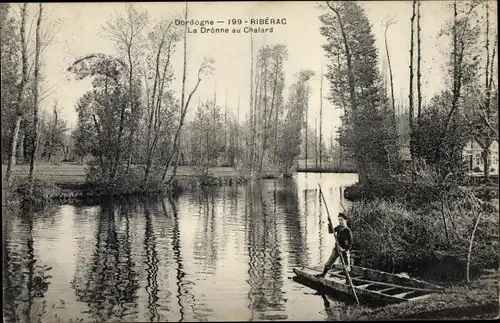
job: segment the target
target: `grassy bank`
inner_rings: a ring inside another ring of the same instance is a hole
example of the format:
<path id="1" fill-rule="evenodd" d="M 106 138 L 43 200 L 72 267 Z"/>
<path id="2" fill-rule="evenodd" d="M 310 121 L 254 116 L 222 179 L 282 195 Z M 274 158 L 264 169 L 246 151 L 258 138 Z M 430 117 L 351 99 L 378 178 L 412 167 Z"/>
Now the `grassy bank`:
<path id="1" fill-rule="evenodd" d="M 188 166 L 179 166 L 175 180 L 167 185 L 157 177 L 153 177 L 146 185 L 143 180 L 142 168 L 137 166 L 132 168 L 127 176 L 118 176 L 114 181 L 102 181 L 98 174 L 90 174 L 85 165 L 66 163 L 58 164 L 40 164 L 35 167 L 35 180 L 31 185 L 27 180 L 29 169 L 27 165 L 19 165 L 14 168 L 11 186 L 6 190 L 2 189 L 2 204 L 17 204 L 22 203 L 40 206 L 53 200 L 58 201 L 64 201 L 76 199 L 94 199 L 135 195 L 153 195 L 169 193 L 176 193 L 187 191 L 206 186 L 226 186 L 242 184 L 252 179 L 241 171 L 228 167 L 218 167 L 208 168 L 208 172 L 200 172 L 199 168 Z M 280 175 L 275 172 L 265 172 L 253 179 L 261 179 L 276 178 Z M 4 178 L 6 167 L 2 165 L 2 183 Z"/>
<path id="2" fill-rule="evenodd" d="M 472 209 L 468 200 L 458 200 L 444 210 L 438 201 L 416 207 L 402 201 L 393 201 L 377 199 L 373 201 L 355 202 L 347 212 L 350 219 L 350 226 L 353 232 L 355 244 L 354 246 L 355 262 L 360 265 L 392 272 L 407 272 L 427 280 L 434 280 L 441 282 L 462 281 L 466 279 L 468 264 L 470 278 L 480 274 L 482 270 L 498 267 L 498 243 L 499 229 L 498 206 L 487 204 Z M 474 231 L 474 237 L 471 244 L 471 238 Z"/>
<path id="3" fill-rule="evenodd" d="M 323 173 L 356 173 L 356 169 L 352 169 L 333 167 L 321 167 L 323 168 L 317 167 L 309 167 L 307 168 L 299 168 L 298 167 L 297 172 L 301 172 L 308 173 L 306 172 Z"/>
<path id="4" fill-rule="evenodd" d="M 407 181 L 377 182 L 366 185 L 356 184 L 345 190 L 345 197 L 353 201 L 347 213 L 354 238 L 354 264 L 396 273 L 405 272 L 414 277 L 448 287 L 446 293 L 433 295 L 428 299 L 416 302 L 409 302 L 377 308 L 358 308 L 350 319 L 355 320 L 438 319 L 462 319 L 493 318 L 499 315 L 498 297 L 499 235 L 499 221 L 498 190 L 488 186 L 468 186 L 447 182 L 443 184 L 433 178 L 430 173 L 425 173 L 413 182 Z"/>
<path id="5" fill-rule="evenodd" d="M 352 201 L 384 199 L 404 199 L 415 204 L 425 204 L 436 199 L 440 192 L 436 186 L 426 183 L 417 183 L 406 181 L 389 180 L 387 181 L 373 182 L 368 185 L 364 185 L 359 183 L 346 187 L 344 191 L 344 196 L 347 200 Z M 499 192 L 498 183 L 492 183 L 487 185 L 483 184 L 475 185 L 472 189 L 478 197 L 489 199 L 494 198 L 499 199 Z"/>
<path id="6" fill-rule="evenodd" d="M 442 294 L 433 294 L 429 298 L 416 302 L 408 302 L 391 305 L 379 308 L 373 308 L 361 307 L 355 310 L 352 315 L 351 320 L 371 320 L 426 319 L 492 319 L 499 316 L 499 305 L 498 301 L 499 289 L 498 280 L 500 277 L 497 271 L 491 271 L 482 275 L 479 279 L 474 281 L 469 284 L 455 284 L 449 290 Z"/>

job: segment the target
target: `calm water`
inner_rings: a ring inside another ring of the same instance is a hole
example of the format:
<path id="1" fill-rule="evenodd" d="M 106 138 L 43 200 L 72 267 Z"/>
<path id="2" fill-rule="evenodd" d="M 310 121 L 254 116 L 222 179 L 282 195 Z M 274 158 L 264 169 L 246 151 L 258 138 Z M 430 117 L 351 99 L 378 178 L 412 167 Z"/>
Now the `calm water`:
<path id="1" fill-rule="evenodd" d="M 326 211 L 319 199 L 317 183 L 321 183 L 331 215 L 335 215 L 349 204 L 341 199 L 344 187 L 355 182 L 358 176 L 351 174 L 302 174 L 291 180 L 267 180 L 247 186 L 220 188 L 182 195 L 175 199 L 137 200 L 125 202 L 109 202 L 96 206 L 55 206 L 39 214 L 4 214 L 4 321 L 43 322 L 143 321 L 288 320 L 340 320 L 347 307 L 344 303 L 331 299 L 330 307 L 325 307 L 322 296 L 315 295 L 315 291 L 292 280 L 294 267 L 320 264 L 327 260 L 333 245 L 333 238 L 327 231 Z"/>

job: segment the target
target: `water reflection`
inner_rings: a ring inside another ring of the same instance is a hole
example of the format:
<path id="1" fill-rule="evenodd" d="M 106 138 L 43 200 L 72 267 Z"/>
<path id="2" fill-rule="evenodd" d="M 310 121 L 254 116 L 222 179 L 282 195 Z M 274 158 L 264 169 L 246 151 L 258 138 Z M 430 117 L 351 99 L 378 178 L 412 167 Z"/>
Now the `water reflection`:
<path id="1" fill-rule="evenodd" d="M 157 312 L 158 304 L 158 284 L 157 280 L 158 266 L 158 257 L 156 247 L 156 241 L 157 239 L 154 231 L 151 212 L 148 203 L 143 203 L 145 218 L 145 236 L 144 249 L 145 249 L 143 262 L 146 264 L 147 278 L 147 284 L 145 288 L 148 295 L 148 308 L 150 312 L 149 322 L 158 321 L 158 310 Z M 127 229 L 129 226 L 129 219 L 127 216 Z"/>
<path id="2" fill-rule="evenodd" d="M 324 300 L 309 289 L 288 279 L 294 267 L 322 264 L 333 245 L 332 236 L 327 233 L 324 205 L 318 194 L 317 183 L 321 183 L 333 221 L 337 213 L 342 211 L 341 202 L 342 187 L 356 181 L 354 176 L 301 174 L 297 179 L 266 180 L 245 186 L 205 189 L 175 197 L 109 201 L 93 206 L 59 206 L 39 214 L 9 212 L 4 225 L 4 314 L 6 322 L 57 321 L 68 322 L 78 317 L 85 321 L 145 321 L 149 322 L 235 320 L 302 320 L 338 318 L 337 304 L 329 307 L 330 313 L 326 312 Z"/>
<path id="3" fill-rule="evenodd" d="M 118 318 L 123 320 L 126 316 L 133 318 L 138 313 L 137 306 L 138 274 L 135 268 L 135 263 L 132 259 L 130 235 L 130 224 L 128 218 L 128 211 L 129 205 L 125 203 L 119 206 L 113 203 L 106 202 L 101 205 L 101 209 L 98 215 L 98 228 L 96 232 L 94 251 L 90 264 L 81 272 L 77 272 L 73 285 L 78 301 L 88 304 L 86 312 L 92 320 L 105 321 Z M 125 219 L 125 228 L 119 227 Z"/>
<path id="4" fill-rule="evenodd" d="M 4 320 L 8 322 L 29 322 L 38 320 L 43 318 L 46 313 L 46 302 L 44 298 L 45 294 L 48 290 L 51 283 L 51 267 L 37 259 L 34 247 L 35 240 L 34 235 L 34 224 L 33 217 L 38 216 L 49 218 L 53 216 L 54 212 L 54 208 L 46 210 L 44 216 L 26 209 L 20 210 L 11 217 L 5 219 L 3 228 L 4 236 L 3 246 L 4 274 L 3 282 L 4 284 Z"/>
<path id="5" fill-rule="evenodd" d="M 306 238 L 304 230 L 304 220 L 309 214 L 308 199 L 307 190 L 303 190 L 302 194 L 304 195 L 304 207 L 303 212 L 300 212 L 299 203 L 299 193 L 296 182 L 292 179 L 283 179 L 282 188 L 277 193 L 277 201 L 282 208 L 285 225 L 285 229 L 287 236 L 289 260 L 289 266 L 291 267 L 307 265 L 308 259 L 308 254 L 306 248 Z"/>
<path id="6" fill-rule="evenodd" d="M 274 315 L 274 311 L 283 311 L 283 293 L 281 289 L 283 285 L 283 274 L 281 262 L 281 250 L 277 218 L 275 213 L 276 207 L 276 199 L 274 199 L 275 194 L 269 192 L 267 187 L 262 183 L 258 183 L 247 187 L 247 196 L 246 200 L 249 213 L 247 213 L 248 222 L 246 238 L 248 249 L 249 268 L 248 270 L 249 278 L 247 281 L 250 287 L 248 296 L 250 301 L 249 307 L 252 311 L 252 319 L 267 319 L 269 315 Z M 257 317 L 254 316 L 258 313 Z"/>

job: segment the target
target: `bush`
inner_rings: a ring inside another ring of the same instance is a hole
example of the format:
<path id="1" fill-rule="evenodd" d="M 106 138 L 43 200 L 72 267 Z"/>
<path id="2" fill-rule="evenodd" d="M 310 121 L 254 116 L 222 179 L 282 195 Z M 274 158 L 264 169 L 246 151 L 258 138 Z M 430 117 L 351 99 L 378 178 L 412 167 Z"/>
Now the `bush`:
<path id="1" fill-rule="evenodd" d="M 56 185 L 47 181 L 36 179 L 30 181 L 27 179 L 22 179 L 20 180 L 14 180 L 7 189 L 7 195 L 11 201 L 18 201 L 21 205 L 21 207 L 26 208 L 40 209 L 49 204 L 53 196 L 56 196 L 60 190 Z"/>
<path id="2" fill-rule="evenodd" d="M 344 191 L 344 197 L 351 201 L 383 199 L 396 200 L 403 201 L 412 205 L 419 206 L 434 202 L 439 199 L 439 189 L 432 185 L 424 183 L 396 181 L 388 181 L 380 182 L 376 181 L 365 185 L 357 183 L 353 185 L 346 187 Z"/>
<path id="3" fill-rule="evenodd" d="M 445 277 L 453 275 L 452 271 L 457 271 L 459 277 L 465 278 L 465 266 L 470 238 L 477 215 L 464 205 L 457 204 L 446 215 L 448 233 L 447 237 L 439 204 L 433 203 L 419 210 L 411 210 L 406 204 L 399 201 L 378 200 L 372 201 L 355 203 L 348 212 L 351 222 L 351 227 L 354 235 L 356 260 L 359 258 L 359 265 L 391 271 L 407 271 L 411 273 L 437 265 L 447 264 L 452 266 L 443 266 L 441 270 L 452 270 L 445 273 L 435 273 Z M 485 213 L 479 223 L 474 240 L 471 261 L 471 272 L 498 265 L 498 211 Z"/>

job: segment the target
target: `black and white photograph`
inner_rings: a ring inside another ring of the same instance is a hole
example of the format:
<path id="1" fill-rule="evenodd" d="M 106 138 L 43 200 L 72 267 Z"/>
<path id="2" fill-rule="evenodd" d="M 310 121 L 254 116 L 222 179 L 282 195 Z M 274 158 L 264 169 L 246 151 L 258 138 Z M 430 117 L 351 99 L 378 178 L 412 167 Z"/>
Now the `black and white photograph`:
<path id="1" fill-rule="evenodd" d="M 351 1 L 238 1 L 0 3 L 3 293 L 3 323 L 297 321 L 493 320 L 500 315 L 499 235 L 498 16 L 496 0 L 447 0 Z"/>

